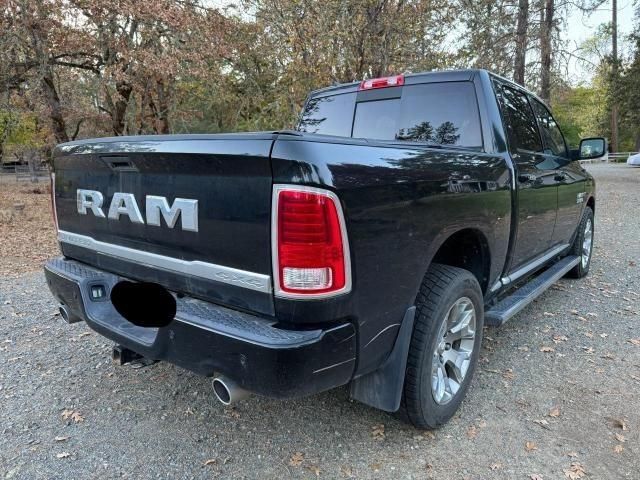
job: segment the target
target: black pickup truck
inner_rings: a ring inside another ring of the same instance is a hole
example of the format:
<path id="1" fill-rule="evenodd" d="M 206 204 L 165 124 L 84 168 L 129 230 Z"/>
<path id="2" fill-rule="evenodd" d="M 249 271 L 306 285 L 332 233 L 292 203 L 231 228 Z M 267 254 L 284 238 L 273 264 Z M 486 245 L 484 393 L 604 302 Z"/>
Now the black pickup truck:
<path id="1" fill-rule="evenodd" d="M 63 256 L 49 261 L 45 268 L 48 283 L 67 322 L 86 321 L 92 329 L 115 341 L 114 357 L 123 362 L 136 358 L 168 361 L 213 379 L 214 393 L 226 405 L 250 393 L 280 398 L 299 397 L 348 384 L 352 398 L 390 412 L 397 412 L 417 427 L 434 428 L 449 420 L 463 399 L 477 362 L 484 325 L 501 325 L 562 276 L 586 276 L 591 260 L 595 203 L 595 181 L 579 164 L 580 157 L 597 157 L 605 151 L 604 138 L 584 139 L 580 151 L 570 151 L 547 106 L 524 88 L 481 69 L 401 75 L 330 87 L 310 94 L 295 131 L 236 134 L 121 137 L 78 141 L 57 146 L 54 155 L 53 197 L 56 226 Z"/>

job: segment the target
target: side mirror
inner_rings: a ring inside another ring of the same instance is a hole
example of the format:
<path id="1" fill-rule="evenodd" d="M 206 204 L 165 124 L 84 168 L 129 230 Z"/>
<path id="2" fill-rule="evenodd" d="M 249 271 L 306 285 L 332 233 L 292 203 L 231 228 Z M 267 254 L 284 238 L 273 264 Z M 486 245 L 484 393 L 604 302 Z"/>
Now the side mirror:
<path id="1" fill-rule="evenodd" d="M 607 149 L 606 140 L 601 137 L 594 137 L 580 140 L 579 155 L 579 159 L 584 160 L 588 159 L 592 159 L 602 157 L 607 153 Z"/>

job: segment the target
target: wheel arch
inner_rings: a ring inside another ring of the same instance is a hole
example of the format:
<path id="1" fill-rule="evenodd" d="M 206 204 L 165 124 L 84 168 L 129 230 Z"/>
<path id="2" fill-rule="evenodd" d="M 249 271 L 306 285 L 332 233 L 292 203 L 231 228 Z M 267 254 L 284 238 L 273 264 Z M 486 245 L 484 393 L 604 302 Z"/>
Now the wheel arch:
<path id="1" fill-rule="evenodd" d="M 426 272 L 431 264 L 436 263 L 461 268 L 469 271 L 476 277 L 484 295 L 488 291 L 491 271 L 491 251 L 489 242 L 486 236 L 480 229 L 474 228 L 463 228 L 442 236 L 435 249 L 424 271 Z"/>

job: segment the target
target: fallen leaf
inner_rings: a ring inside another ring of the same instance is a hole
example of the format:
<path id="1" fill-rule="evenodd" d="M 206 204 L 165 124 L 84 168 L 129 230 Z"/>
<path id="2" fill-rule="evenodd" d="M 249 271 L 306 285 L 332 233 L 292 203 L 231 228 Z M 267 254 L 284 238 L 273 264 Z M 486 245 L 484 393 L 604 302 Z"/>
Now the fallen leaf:
<path id="1" fill-rule="evenodd" d="M 556 418 L 560 416 L 560 408 L 557 406 L 555 406 L 549 411 L 548 416 L 551 417 Z"/>
<path id="2" fill-rule="evenodd" d="M 586 473 L 585 468 L 579 463 L 575 462 L 571 464 L 570 468 L 564 471 L 565 477 L 571 480 L 576 480 L 585 477 Z"/>
<path id="3" fill-rule="evenodd" d="M 498 462 L 490 465 L 490 470 L 494 471 L 502 468 L 502 464 Z"/>
<path id="4" fill-rule="evenodd" d="M 507 379 L 508 380 L 513 380 L 515 377 L 515 375 L 512 369 L 510 368 L 508 369 L 506 369 L 502 374 L 503 378 Z"/>
<path id="5" fill-rule="evenodd" d="M 567 456 L 571 458 L 575 458 L 578 457 L 578 453 L 574 451 L 570 451 L 572 452 L 567 453 Z"/>
<path id="6" fill-rule="evenodd" d="M 294 466 L 300 466 L 304 460 L 304 455 L 300 452 L 296 452 L 290 457 L 289 461 L 289 465 Z"/>
<path id="7" fill-rule="evenodd" d="M 311 465 L 304 467 L 308 470 L 313 473 L 318 477 L 320 476 L 321 471 L 319 467 L 315 465 Z"/>
<path id="8" fill-rule="evenodd" d="M 543 314 L 544 316 L 553 317 L 555 316 L 555 314 L 550 312 L 546 312 L 546 310 Z"/>
<path id="9" fill-rule="evenodd" d="M 624 419 L 621 419 L 613 418 L 612 421 L 615 427 L 619 428 L 624 431 L 626 431 L 628 427 Z"/>
<path id="10" fill-rule="evenodd" d="M 340 469 L 341 474 L 346 477 L 349 478 L 353 478 L 353 472 L 351 468 L 347 466 L 341 466 Z"/>
<path id="11" fill-rule="evenodd" d="M 618 440 L 620 442 L 624 442 L 626 441 L 625 436 L 619 433 L 615 433 L 614 435 L 617 441 Z"/>
<path id="12" fill-rule="evenodd" d="M 553 352 L 555 351 L 553 347 L 546 346 L 542 346 L 540 349 L 541 352 L 548 353 Z"/>
<path id="13" fill-rule="evenodd" d="M 478 431 L 475 425 L 471 425 L 467 431 L 466 434 L 469 439 L 475 439 L 477 436 Z"/>
<path id="14" fill-rule="evenodd" d="M 57 442 L 63 442 L 69 439 L 69 437 L 67 436 L 57 436 L 53 439 Z"/>
<path id="15" fill-rule="evenodd" d="M 528 451 L 533 451 L 538 449 L 537 445 L 534 442 L 528 441 L 525 444 L 525 449 Z"/>
<path id="16" fill-rule="evenodd" d="M 533 474 L 531 475 L 530 476 L 530 480 L 543 480 L 543 477 L 541 475 L 537 474 Z"/>
<path id="17" fill-rule="evenodd" d="M 207 459 L 203 464 L 203 466 L 207 466 L 216 464 L 217 463 L 217 459 Z"/>
<path id="18" fill-rule="evenodd" d="M 370 467 L 374 472 L 378 472 L 381 468 L 383 466 L 379 463 L 373 463 L 375 464 L 371 464 Z"/>
<path id="19" fill-rule="evenodd" d="M 592 354 L 594 351 L 595 350 L 591 347 L 582 347 L 584 351 L 588 354 Z"/>
<path id="20" fill-rule="evenodd" d="M 622 444 L 617 444 L 613 447 L 613 451 L 616 453 L 622 453 L 624 450 L 624 448 Z"/>
<path id="21" fill-rule="evenodd" d="M 231 417 L 235 419 L 239 419 L 241 416 L 240 414 L 235 407 L 230 407 L 232 408 L 227 409 L 227 414 Z"/>
<path id="22" fill-rule="evenodd" d="M 64 420 L 68 420 L 70 419 L 76 423 L 80 423 L 84 421 L 84 417 L 81 415 L 79 411 L 72 410 L 68 409 L 65 409 L 62 413 L 61 415 Z"/>
<path id="23" fill-rule="evenodd" d="M 629 343 L 633 345 L 640 346 L 640 338 L 631 338 L 633 339 L 629 339 L 628 342 Z"/>
<path id="24" fill-rule="evenodd" d="M 58 459 L 67 458 L 70 456 L 70 453 L 66 452 L 63 452 L 56 454 L 56 456 Z"/>
<path id="25" fill-rule="evenodd" d="M 548 424 L 549 426 L 549 421 L 548 421 L 545 419 L 537 419 L 539 420 L 534 420 L 533 422 L 544 427 L 545 428 L 549 429 Z"/>
<path id="26" fill-rule="evenodd" d="M 385 428 L 384 424 L 377 424 L 372 427 L 372 431 L 371 433 L 373 438 L 377 440 L 381 440 L 384 439 L 385 435 Z"/>

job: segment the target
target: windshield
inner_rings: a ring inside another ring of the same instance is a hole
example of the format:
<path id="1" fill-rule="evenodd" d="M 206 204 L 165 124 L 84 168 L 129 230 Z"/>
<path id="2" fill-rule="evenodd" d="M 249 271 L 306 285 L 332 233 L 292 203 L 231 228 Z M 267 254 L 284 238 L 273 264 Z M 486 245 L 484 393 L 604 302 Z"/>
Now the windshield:
<path id="1" fill-rule="evenodd" d="M 398 141 L 410 141 L 477 148 L 482 146 L 479 112 L 474 88 L 472 82 L 444 82 L 403 86 L 400 97 L 366 101 L 359 101 L 357 92 L 311 98 L 306 104 L 297 128 L 298 131 L 348 137 Z"/>

